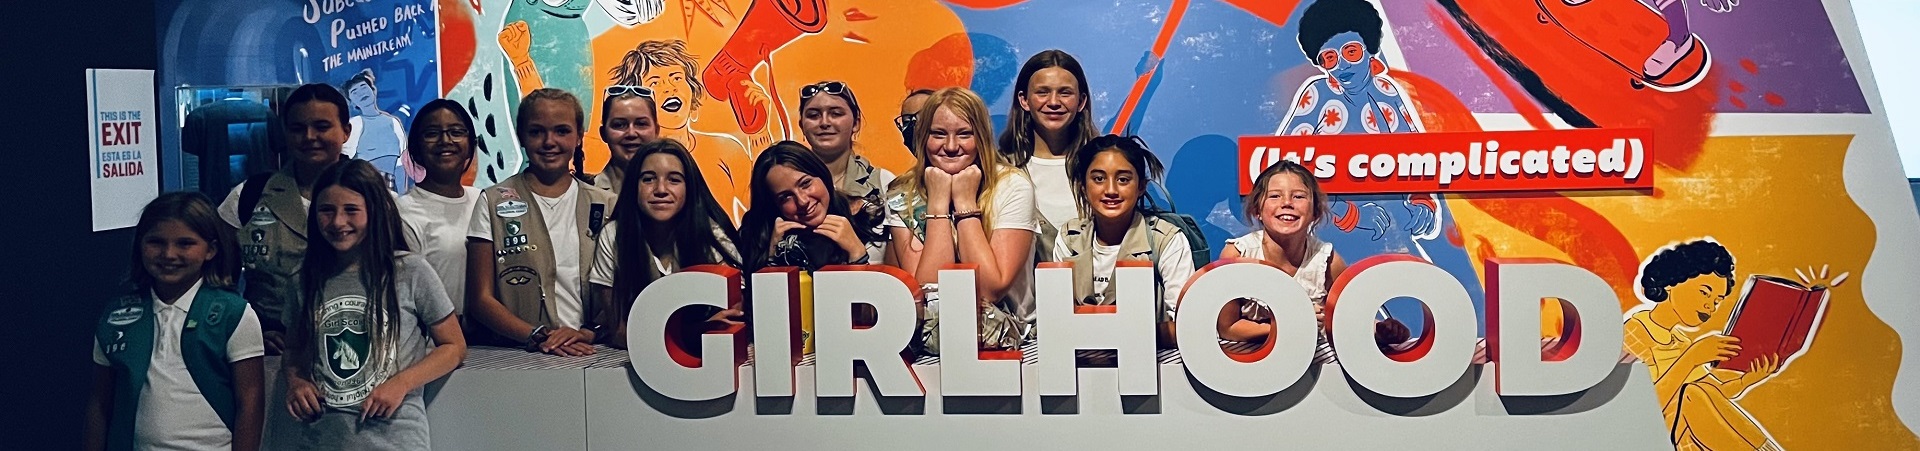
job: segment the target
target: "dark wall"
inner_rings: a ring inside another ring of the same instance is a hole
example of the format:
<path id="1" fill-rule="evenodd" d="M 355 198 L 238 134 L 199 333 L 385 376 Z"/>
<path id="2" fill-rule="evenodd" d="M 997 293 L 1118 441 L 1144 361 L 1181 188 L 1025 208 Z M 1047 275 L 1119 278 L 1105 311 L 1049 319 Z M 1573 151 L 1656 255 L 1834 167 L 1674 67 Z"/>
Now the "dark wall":
<path id="1" fill-rule="evenodd" d="M 104 2 L 99 10 L 68 2 L 10 2 L 7 14 L 0 14 L 0 28 L 5 30 L 4 76 L 7 98 L 5 160 L 0 172 L 11 193 L 0 212 L 4 222 L 4 271 L 0 271 L 0 308 L 7 312 L 0 334 L 9 349 L 1 353 L 0 394 L 5 399 L 0 421 L 6 428 L 5 449 L 77 449 L 92 364 L 89 351 L 92 322 L 108 298 L 123 291 L 132 237 L 129 229 L 92 233 L 89 180 L 81 170 L 88 165 L 84 68 L 156 69 L 156 22 L 153 2 Z"/>

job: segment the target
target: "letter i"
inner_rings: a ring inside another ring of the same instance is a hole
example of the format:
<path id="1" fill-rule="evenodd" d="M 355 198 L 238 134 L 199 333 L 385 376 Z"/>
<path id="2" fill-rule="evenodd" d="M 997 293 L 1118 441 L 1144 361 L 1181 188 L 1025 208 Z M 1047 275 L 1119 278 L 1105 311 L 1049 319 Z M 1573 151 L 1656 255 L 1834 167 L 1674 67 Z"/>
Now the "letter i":
<path id="1" fill-rule="evenodd" d="M 1480 175 L 1480 158 L 1479 156 L 1483 146 L 1481 142 L 1472 142 L 1468 154 L 1468 161 L 1469 173 L 1475 176 Z"/>
<path id="2" fill-rule="evenodd" d="M 1498 172 L 1495 166 L 1498 159 L 1499 142 L 1496 140 L 1490 140 L 1486 142 L 1485 152 L 1486 170 L 1486 175 L 1494 175 Z"/>

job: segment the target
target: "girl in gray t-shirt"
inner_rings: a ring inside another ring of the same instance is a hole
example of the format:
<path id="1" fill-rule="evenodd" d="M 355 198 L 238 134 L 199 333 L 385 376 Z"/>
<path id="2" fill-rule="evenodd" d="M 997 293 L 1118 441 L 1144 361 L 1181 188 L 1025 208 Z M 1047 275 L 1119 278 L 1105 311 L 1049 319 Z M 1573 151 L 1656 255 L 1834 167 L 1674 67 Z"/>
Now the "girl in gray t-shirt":
<path id="1" fill-rule="evenodd" d="M 288 387 L 287 406 L 293 416 L 305 422 L 301 428 L 282 432 L 299 436 L 292 440 L 274 440 L 310 449 L 428 449 L 429 435 L 421 386 L 451 372 L 465 356 L 465 344 L 457 321 L 452 321 L 453 305 L 425 258 L 407 252 L 396 207 L 383 179 L 371 165 L 361 160 L 345 160 L 323 171 L 315 182 L 306 255 L 299 308 L 291 312 L 288 356 L 282 367 Z"/>

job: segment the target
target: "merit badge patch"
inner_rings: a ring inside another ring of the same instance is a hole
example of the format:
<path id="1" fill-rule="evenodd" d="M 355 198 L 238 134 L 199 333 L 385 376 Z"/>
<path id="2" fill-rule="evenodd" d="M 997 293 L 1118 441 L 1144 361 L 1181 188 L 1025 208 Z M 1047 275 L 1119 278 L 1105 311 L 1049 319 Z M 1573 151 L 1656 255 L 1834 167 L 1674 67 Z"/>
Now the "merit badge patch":
<path id="1" fill-rule="evenodd" d="M 522 216 L 526 214 L 528 210 L 528 206 L 525 202 L 516 200 L 508 200 L 497 203 L 496 210 L 496 215 L 505 218 L 514 218 Z"/>

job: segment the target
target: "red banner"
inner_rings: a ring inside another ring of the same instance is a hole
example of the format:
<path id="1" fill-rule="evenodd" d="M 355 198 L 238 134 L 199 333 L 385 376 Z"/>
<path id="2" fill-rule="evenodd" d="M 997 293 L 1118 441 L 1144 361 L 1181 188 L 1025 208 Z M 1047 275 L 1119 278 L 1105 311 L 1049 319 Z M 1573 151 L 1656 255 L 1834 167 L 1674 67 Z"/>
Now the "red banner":
<path id="1" fill-rule="evenodd" d="M 1239 140 L 1240 193 L 1252 192 L 1254 178 L 1270 166 L 1286 159 L 1301 163 L 1318 180 L 1321 190 L 1333 194 L 1500 191 L 1641 190 L 1653 188 L 1653 173 L 1648 162 L 1653 158 L 1652 129 L 1586 129 L 1525 131 L 1281 136 L 1243 136 Z"/>

